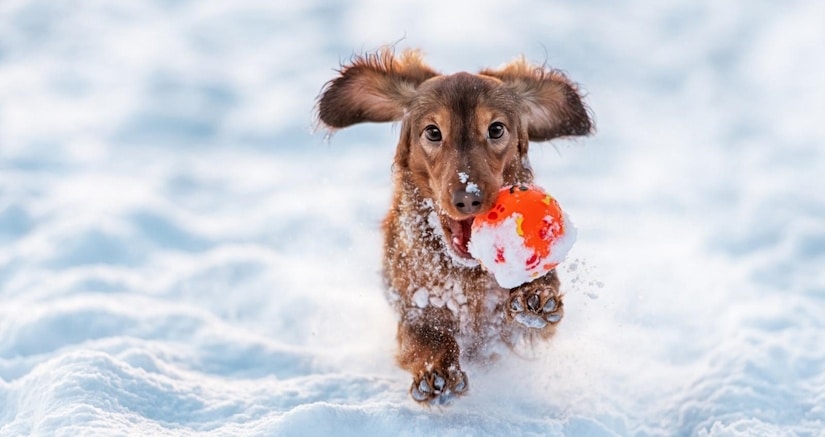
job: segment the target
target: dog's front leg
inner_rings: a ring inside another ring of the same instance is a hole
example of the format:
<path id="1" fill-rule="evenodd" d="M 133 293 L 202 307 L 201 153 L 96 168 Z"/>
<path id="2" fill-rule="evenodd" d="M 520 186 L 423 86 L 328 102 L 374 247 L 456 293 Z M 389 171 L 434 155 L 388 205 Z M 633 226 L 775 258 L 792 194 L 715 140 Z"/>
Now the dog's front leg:
<path id="1" fill-rule="evenodd" d="M 544 276 L 510 290 L 507 308 L 508 319 L 525 327 L 540 330 L 546 336 L 552 335 L 555 329 L 555 325 L 559 323 L 564 315 L 562 297 L 559 291 L 560 282 L 554 269 Z"/>
<path id="2" fill-rule="evenodd" d="M 468 387 L 466 374 L 461 370 L 459 363 L 459 347 L 455 338 L 455 323 L 449 310 L 429 307 L 424 309 L 412 309 L 405 314 L 399 324 L 398 335 L 399 348 L 398 361 L 401 367 L 411 372 L 413 380 L 410 390 L 411 396 L 418 402 L 432 404 L 444 404 L 454 397 L 465 393 Z"/>

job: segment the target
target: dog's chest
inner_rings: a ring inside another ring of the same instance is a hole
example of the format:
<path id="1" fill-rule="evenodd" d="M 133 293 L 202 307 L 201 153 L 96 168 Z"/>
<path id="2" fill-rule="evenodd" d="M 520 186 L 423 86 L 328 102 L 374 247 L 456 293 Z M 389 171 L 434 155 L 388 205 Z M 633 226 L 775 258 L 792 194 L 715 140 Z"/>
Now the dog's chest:
<path id="1" fill-rule="evenodd" d="M 473 337 L 495 335 L 502 318 L 501 304 L 506 300 L 507 292 L 499 287 L 490 275 L 484 272 L 478 266 L 472 267 L 462 264 L 449 254 L 442 230 L 430 199 L 407 199 L 400 210 L 407 212 L 398 216 L 396 256 L 403 259 L 403 268 L 390 272 L 390 299 L 405 317 L 413 317 L 417 314 L 423 314 L 427 308 L 448 309 L 458 323 L 460 333 Z M 404 281 L 393 282 L 393 276 L 404 277 Z"/>

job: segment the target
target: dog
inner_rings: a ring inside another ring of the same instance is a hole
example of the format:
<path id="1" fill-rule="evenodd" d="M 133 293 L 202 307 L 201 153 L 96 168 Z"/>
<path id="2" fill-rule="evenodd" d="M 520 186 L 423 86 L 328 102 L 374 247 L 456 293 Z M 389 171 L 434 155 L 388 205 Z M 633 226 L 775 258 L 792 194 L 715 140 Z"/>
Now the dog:
<path id="1" fill-rule="evenodd" d="M 529 141 L 545 141 L 560 137 L 590 135 L 595 127 L 577 85 L 559 71 L 528 63 L 523 57 L 498 69 L 486 69 L 473 73 L 440 74 L 425 64 L 418 50 L 405 50 L 399 54 L 388 47 L 373 53 L 353 56 L 322 89 L 316 104 L 317 119 L 329 132 L 363 122 L 401 122 L 400 136 L 394 159 L 392 203 L 383 225 L 384 242 L 383 275 L 389 301 L 399 313 L 397 363 L 412 374 L 411 397 L 420 404 L 443 404 L 468 392 L 469 380 L 460 363 L 493 361 L 506 349 L 551 338 L 564 314 L 560 282 L 555 271 L 513 289 L 504 289 L 469 255 L 467 247 L 474 216 L 491 210 L 501 186 L 532 183 L 534 176 L 528 158 Z"/>

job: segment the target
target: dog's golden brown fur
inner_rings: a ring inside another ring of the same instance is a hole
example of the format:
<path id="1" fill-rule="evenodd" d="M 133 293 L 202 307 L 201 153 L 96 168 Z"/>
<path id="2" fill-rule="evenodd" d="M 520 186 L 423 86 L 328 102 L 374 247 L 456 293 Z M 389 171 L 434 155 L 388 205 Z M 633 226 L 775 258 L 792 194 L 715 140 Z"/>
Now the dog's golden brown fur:
<path id="1" fill-rule="evenodd" d="M 467 391 L 469 381 L 461 366 L 461 360 L 487 360 L 496 355 L 496 346 L 551 337 L 564 313 L 556 271 L 513 289 L 503 289 L 466 253 L 472 217 L 491 209 L 500 186 L 530 183 L 534 179 L 528 158 L 528 141 L 544 141 L 563 136 L 589 135 L 593 125 L 576 86 L 559 72 L 532 65 L 521 59 L 496 70 L 486 69 L 477 74 L 463 72 L 444 76 L 424 64 L 418 51 L 405 51 L 397 56 L 388 48 L 373 54 L 355 57 L 326 86 L 318 100 L 318 118 L 329 129 L 343 128 L 357 123 L 401 121 L 401 131 L 394 162 L 394 185 L 392 205 L 384 223 L 384 276 L 390 300 L 400 313 L 397 337 L 399 345 L 398 364 L 412 374 L 411 396 L 421 403 L 441 403 Z"/>

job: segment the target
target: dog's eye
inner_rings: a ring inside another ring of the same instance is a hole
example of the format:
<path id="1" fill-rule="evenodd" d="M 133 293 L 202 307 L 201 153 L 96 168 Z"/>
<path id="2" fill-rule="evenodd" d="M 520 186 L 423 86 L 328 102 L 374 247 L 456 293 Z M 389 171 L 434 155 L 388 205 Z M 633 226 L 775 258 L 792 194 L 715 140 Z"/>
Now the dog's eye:
<path id="1" fill-rule="evenodd" d="M 493 122 L 488 128 L 488 134 L 489 138 L 494 139 L 500 139 L 504 135 L 505 131 L 505 126 L 500 122 Z"/>
<path id="2" fill-rule="evenodd" d="M 428 125 L 424 130 L 424 134 L 427 139 L 432 142 L 440 142 L 442 139 L 442 135 L 440 129 L 434 125 Z"/>

